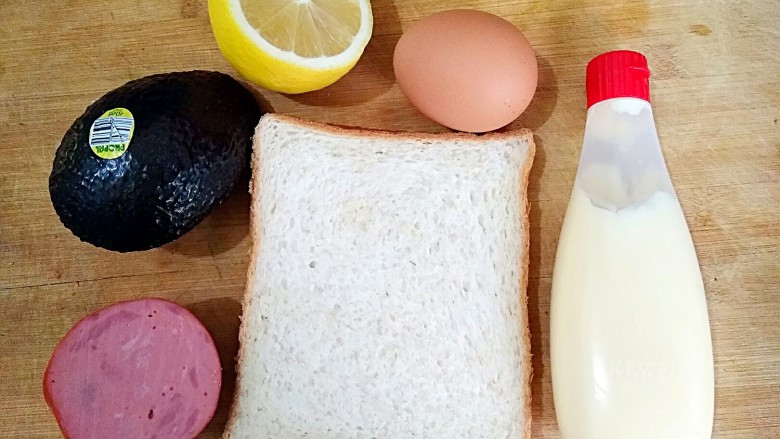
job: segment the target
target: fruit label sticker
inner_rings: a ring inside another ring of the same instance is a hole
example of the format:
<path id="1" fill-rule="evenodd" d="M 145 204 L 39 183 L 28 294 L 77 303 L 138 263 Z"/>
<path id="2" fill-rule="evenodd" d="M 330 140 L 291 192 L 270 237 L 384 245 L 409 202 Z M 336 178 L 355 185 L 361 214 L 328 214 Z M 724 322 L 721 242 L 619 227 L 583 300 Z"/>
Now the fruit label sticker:
<path id="1" fill-rule="evenodd" d="M 126 152 L 132 137 L 134 130 L 134 118 L 132 114 L 128 109 L 122 108 L 116 108 L 106 112 L 95 120 L 90 128 L 89 143 L 90 147 L 97 156 L 104 159 L 114 159 L 120 157 Z"/>

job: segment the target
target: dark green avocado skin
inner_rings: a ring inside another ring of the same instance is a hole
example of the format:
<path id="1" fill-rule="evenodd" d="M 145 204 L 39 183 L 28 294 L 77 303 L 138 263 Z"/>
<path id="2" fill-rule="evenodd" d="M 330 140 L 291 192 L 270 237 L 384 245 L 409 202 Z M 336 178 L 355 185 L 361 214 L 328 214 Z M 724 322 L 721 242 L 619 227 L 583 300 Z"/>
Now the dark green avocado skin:
<path id="1" fill-rule="evenodd" d="M 253 132 L 261 115 L 257 102 L 251 93 L 230 76 L 218 72 L 192 71 L 153 75 L 132 81 L 108 93 L 89 106 L 67 131 L 56 153 L 49 181 L 51 201 L 62 223 L 82 240 L 107 249 L 122 252 L 146 250 L 171 242 L 194 227 L 230 194 L 248 163 Z M 129 109 L 135 120 L 134 134 L 124 155 L 115 159 L 103 159 L 96 156 L 89 146 L 89 131 L 94 120 L 109 110 L 119 107 Z"/>

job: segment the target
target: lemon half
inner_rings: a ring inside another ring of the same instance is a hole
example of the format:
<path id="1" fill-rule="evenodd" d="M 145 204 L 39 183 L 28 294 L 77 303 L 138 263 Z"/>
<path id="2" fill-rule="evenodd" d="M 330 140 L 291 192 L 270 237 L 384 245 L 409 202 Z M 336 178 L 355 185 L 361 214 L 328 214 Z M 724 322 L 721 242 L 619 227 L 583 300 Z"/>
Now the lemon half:
<path id="1" fill-rule="evenodd" d="M 209 0 L 208 7 L 212 29 L 219 47 L 226 58 L 239 73 L 251 81 L 269 89 L 286 93 L 300 93 L 320 89 L 333 83 L 344 75 L 356 64 L 371 36 L 373 25 L 371 6 L 369 0 Z"/>

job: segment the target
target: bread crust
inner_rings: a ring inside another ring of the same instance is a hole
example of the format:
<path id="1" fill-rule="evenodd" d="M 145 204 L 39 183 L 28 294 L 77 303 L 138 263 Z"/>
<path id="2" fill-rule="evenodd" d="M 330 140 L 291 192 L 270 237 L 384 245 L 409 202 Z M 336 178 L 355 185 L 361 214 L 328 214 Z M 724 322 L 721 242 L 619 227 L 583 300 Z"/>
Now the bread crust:
<path id="1" fill-rule="evenodd" d="M 490 132 L 482 134 L 459 132 L 427 133 L 370 129 L 310 121 L 291 116 L 274 113 L 268 113 L 261 118 L 255 133 L 266 123 L 274 120 L 291 125 L 307 128 L 313 131 L 331 134 L 364 138 L 364 139 L 373 138 L 391 140 L 434 140 L 438 141 L 481 140 L 489 141 L 494 140 L 511 139 L 520 137 L 527 141 L 529 148 L 529 160 L 533 158 L 535 147 L 531 130 L 524 128 L 502 132 Z"/>
<path id="2" fill-rule="evenodd" d="M 242 304 L 242 311 L 239 335 L 239 349 L 236 360 L 236 383 L 229 416 L 221 439 L 231 439 L 231 433 L 237 418 L 238 399 L 241 386 L 241 364 L 249 336 L 243 313 L 252 304 L 252 286 L 255 280 L 255 269 L 261 243 L 259 233 L 260 213 L 256 206 L 261 202 L 259 188 L 255 187 L 255 182 L 262 158 L 259 133 L 263 127 L 276 121 L 326 134 L 387 140 L 429 140 L 434 141 L 483 140 L 487 141 L 521 138 L 528 144 L 528 154 L 521 170 L 519 189 L 521 195 L 525 194 L 525 204 L 522 208 L 521 229 L 524 236 L 524 249 L 522 259 L 518 261 L 521 272 L 519 288 L 520 304 L 521 331 L 525 347 L 523 354 L 524 374 L 526 385 L 524 396 L 524 439 L 529 439 L 531 431 L 531 382 L 532 374 L 530 333 L 527 306 L 527 294 L 530 238 L 529 219 L 529 206 L 527 191 L 530 172 L 535 154 L 535 145 L 532 131 L 526 128 L 505 132 L 492 132 L 484 134 L 477 134 L 457 132 L 439 133 L 422 133 L 368 129 L 321 123 L 269 112 L 261 118 L 254 132 L 251 162 L 251 177 L 249 185 L 250 199 L 250 254 L 247 278 Z"/>
<path id="3" fill-rule="evenodd" d="M 527 190 L 530 178 L 530 173 L 535 155 L 535 144 L 529 130 L 528 149 L 528 155 L 522 169 L 519 188 L 520 194 L 525 196 L 520 198 L 525 200 L 525 205 L 522 212 L 521 227 L 524 237 L 524 249 L 520 263 L 521 272 L 519 290 L 520 298 L 519 302 L 521 307 L 520 316 L 522 320 L 521 328 L 525 349 L 523 353 L 524 373 L 526 385 L 524 397 L 524 411 L 525 425 L 523 439 L 531 439 L 532 406 L 531 383 L 533 375 L 532 364 L 530 325 L 528 314 L 528 275 L 530 259 L 530 204 L 527 194 Z"/>

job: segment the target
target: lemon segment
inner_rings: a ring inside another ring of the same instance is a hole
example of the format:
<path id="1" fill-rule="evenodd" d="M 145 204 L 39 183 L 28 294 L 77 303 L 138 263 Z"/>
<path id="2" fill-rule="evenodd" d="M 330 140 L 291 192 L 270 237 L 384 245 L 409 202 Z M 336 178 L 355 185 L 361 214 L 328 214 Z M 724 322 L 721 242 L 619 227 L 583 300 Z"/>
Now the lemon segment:
<path id="1" fill-rule="evenodd" d="M 369 0 L 209 0 L 209 14 L 213 31 L 220 50 L 237 71 L 249 80 L 269 89 L 287 93 L 299 93 L 320 89 L 333 83 L 345 74 L 356 64 L 371 36 L 373 21 Z"/>

